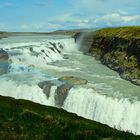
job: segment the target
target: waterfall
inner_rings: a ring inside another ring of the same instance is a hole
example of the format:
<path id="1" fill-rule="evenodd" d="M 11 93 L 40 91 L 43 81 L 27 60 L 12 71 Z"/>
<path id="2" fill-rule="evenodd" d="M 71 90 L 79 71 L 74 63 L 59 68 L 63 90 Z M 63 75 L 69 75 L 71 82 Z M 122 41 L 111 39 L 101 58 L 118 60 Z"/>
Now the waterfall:
<path id="1" fill-rule="evenodd" d="M 42 104 L 47 105 L 47 102 L 46 97 L 43 93 L 41 89 L 36 85 L 22 84 L 24 83 L 20 84 L 19 84 L 11 80 L 2 80 L 1 78 L 0 91 L 0 95 L 14 97 L 12 98 L 20 99 L 24 99 L 34 101 L 34 102 Z"/>
<path id="2" fill-rule="evenodd" d="M 76 113 L 80 116 L 103 123 L 103 124 L 107 124 L 112 127 L 117 128 L 117 129 L 132 132 L 138 134 L 140 134 L 140 102 L 138 101 L 132 102 L 131 103 L 129 99 L 120 99 L 109 97 L 108 97 L 105 95 L 101 95 L 92 89 L 81 88 L 71 89 L 64 103 L 63 108 L 68 111 L 71 112 Z"/>
<path id="3" fill-rule="evenodd" d="M 62 93 L 55 93 L 57 92 L 57 88 L 60 88 L 60 86 L 52 86 L 51 89 L 50 94 L 47 100 L 48 104 L 49 105 L 53 106 L 60 107 L 68 111 L 76 114 L 85 118 L 106 124 L 112 127 L 120 130 L 127 131 L 131 132 L 135 134 L 140 134 L 140 102 L 138 101 L 132 101 L 127 98 L 115 98 L 108 96 L 104 94 L 100 94 L 97 89 L 86 86 L 75 86 L 70 89 L 66 95 L 66 97 L 61 107 L 57 103 L 59 99 L 61 103 L 62 98 Z M 61 86 L 61 90 L 65 92 L 65 87 Z M 57 94 L 61 94 L 60 95 L 61 98 L 56 98 Z"/>
<path id="4" fill-rule="evenodd" d="M 8 52 L 10 58 L 9 60 L 11 63 L 11 67 L 10 71 L 14 72 L 17 71 L 17 72 L 23 70 L 29 71 L 31 67 L 34 67 L 44 69 L 47 67 L 47 64 L 66 59 L 69 59 L 66 57 L 67 53 L 75 52 L 78 51 L 78 47 L 72 38 L 65 38 L 57 39 L 57 36 L 56 39 L 45 39 L 42 41 L 36 41 L 30 42 L 32 41 L 23 42 L 21 39 L 21 42 L 14 43 L 5 43 L 1 44 L 0 48 L 4 49 L 7 53 Z"/>
<path id="5" fill-rule="evenodd" d="M 70 112 L 72 112 L 89 119 L 94 120 L 118 129 L 120 130 L 129 131 L 140 135 L 140 99 L 132 100 L 132 95 L 139 98 L 138 94 L 140 90 L 136 87 L 127 82 L 120 80 L 119 76 L 110 71 L 106 67 L 106 69 L 100 64 L 92 58 L 86 57 L 80 53 L 78 55 L 78 46 L 75 44 L 74 39 L 70 38 L 61 37 L 61 38 L 56 37 L 50 38 L 42 38 L 38 40 L 34 38 L 27 37 L 29 38 L 20 37 L 15 42 L 15 38 L 13 37 L 2 40 L 1 47 L 8 52 L 10 65 L 9 72 L 3 75 L 0 75 L 0 95 L 6 96 L 10 96 L 19 99 L 25 99 L 45 105 L 60 107 Z M 47 80 L 47 81 L 57 79 L 62 76 L 69 75 L 70 71 L 73 76 L 78 74 L 89 81 L 94 81 L 94 85 L 91 87 L 87 85 L 74 86 L 72 87 L 67 86 L 50 85 L 46 88 L 47 92 L 45 93 L 38 85 L 39 82 Z M 48 67 L 55 73 L 60 73 L 60 77 L 56 77 L 56 75 L 50 75 Z M 109 85 L 108 87 L 102 87 L 102 84 Z M 114 89 L 110 94 L 110 87 Z M 122 96 L 119 93 L 127 96 L 118 97 Z M 57 62 L 61 62 L 59 66 Z M 68 58 L 72 56 L 72 59 Z M 102 93 L 100 92 L 100 86 Z M 108 92 L 109 94 L 105 94 Z"/>

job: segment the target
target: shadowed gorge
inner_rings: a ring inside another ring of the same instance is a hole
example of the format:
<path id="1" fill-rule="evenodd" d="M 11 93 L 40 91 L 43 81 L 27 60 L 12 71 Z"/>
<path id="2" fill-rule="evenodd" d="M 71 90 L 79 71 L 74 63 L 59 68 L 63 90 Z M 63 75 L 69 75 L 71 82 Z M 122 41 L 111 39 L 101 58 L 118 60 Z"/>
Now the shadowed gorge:
<path id="1" fill-rule="evenodd" d="M 140 27 L 138 26 L 136 27 L 129 27 L 111 28 L 107 28 L 98 30 L 94 32 L 92 32 L 86 35 L 85 36 L 81 42 L 82 42 L 83 46 L 88 46 L 88 48 L 90 48 L 87 52 L 91 55 L 93 55 L 96 59 L 100 60 L 102 64 L 104 64 L 110 68 L 118 72 L 122 78 L 126 79 L 137 85 L 140 85 Z M 87 41 L 88 45 L 84 45 Z M 90 44 L 89 42 L 88 40 L 90 40 Z"/>

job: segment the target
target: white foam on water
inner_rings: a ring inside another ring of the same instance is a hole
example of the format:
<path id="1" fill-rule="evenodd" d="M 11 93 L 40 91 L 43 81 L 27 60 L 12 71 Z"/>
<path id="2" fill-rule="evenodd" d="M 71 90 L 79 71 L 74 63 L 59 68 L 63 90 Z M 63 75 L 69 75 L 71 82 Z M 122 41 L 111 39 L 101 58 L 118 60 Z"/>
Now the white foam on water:
<path id="1" fill-rule="evenodd" d="M 64 60 L 64 54 L 70 54 L 78 51 L 78 47 L 75 43 L 73 38 L 63 38 L 61 39 L 44 39 L 43 41 L 39 41 L 33 42 L 34 41 L 25 42 L 13 43 L 9 43 L 1 44 L 1 48 L 7 49 L 7 51 L 10 55 L 11 62 L 11 66 L 10 73 L 1 76 L 0 81 L 0 95 L 6 96 L 10 96 L 19 99 L 25 99 L 33 101 L 44 105 L 55 106 L 55 92 L 57 87 L 52 85 L 49 98 L 48 99 L 42 90 L 38 87 L 37 82 L 47 80 L 50 78 L 46 71 L 47 68 L 57 71 L 57 72 L 62 71 L 69 71 L 82 70 L 83 67 L 86 67 L 85 62 L 84 64 L 80 62 L 74 61 L 70 64 L 75 67 L 60 67 L 56 65 L 51 65 L 51 63 Z M 73 88 L 69 91 L 67 98 L 65 100 L 63 107 L 66 110 L 70 112 L 76 113 L 80 116 L 106 124 L 107 124 L 118 129 L 128 131 L 132 131 L 133 133 L 140 134 L 140 101 L 136 100 L 132 102 L 126 98 L 117 98 L 116 94 L 122 95 L 118 92 L 112 92 L 112 86 L 106 86 L 106 83 L 94 83 L 94 85 L 89 85 L 83 87 Z M 99 74 L 95 72 L 96 73 L 91 73 L 91 77 L 98 78 L 104 78 L 107 80 L 115 79 L 116 80 L 122 80 L 118 77 L 110 76 L 103 76 Z M 107 96 L 106 92 L 110 92 L 112 96 Z M 79 58 L 82 55 L 77 54 Z M 87 72 L 86 70 L 83 72 Z"/>
<path id="2" fill-rule="evenodd" d="M 12 98 L 20 99 L 24 99 L 34 101 L 34 102 L 42 104 L 47 105 L 47 103 L 46 96 L 38 86 L 39 85 L 33 85 L 23 84 L 19 84 L 15 82 L 10 80 L 8 81 L 4 80 L 6 81 L 2 81 L 1 79 L 0 90 L 0 95 L 14 97 Z"/>
<path id="3" fill-rule="evenodd" d="M 50 91 L 50 95 L 48 99 L 47 97 L 47 104 L 50 106 L 55 106 L 55 92 L 57 88 L 57 86 L 52 86 Z"/>
<path id="4" fill-rule="evenodd" d="M 43 46 L 36 46 L 32 47 L 33 50 L 34 51 L 30 51 L 30 49 L 31 47 L 28 47 L 20 49 L 19 48 L 15 49 L 9 50 L 9 53 L 11 53 L 10 59 L 11 59 L 13 65 L 28 67 L 29 66 L 41 67 L 45 67 L 47 64 L 48 63 L 58 60 L 62 60 L 63 59 L 63 55 L 58 52 L 54 50 L 54 51 L 47 47 L 46 48 L 43 44 Z M 19 55 L 18 54 L 16 55 L 12 55 L 12 51 L 18 51 Z"/>
<path id="5" fill-rule="evenodd" d="M 92 89 L 80 88 L 73 89 L 75 88 L 71 89 L 65 101 L 63 108 L 68 111 L 71 112 L 76 113 L 80 116 L 82 116 L 86 118 L 100 122 L 104 124 L 108 124 L 109 126 L 114 127 L 120 130 L 123 130 L 131 132 L 138 134 L 140 134 L 140 102 L 138 101 L 133 102 L 133 103 L 128 99 L 119 99 L 105 96 L 105 95 L 98 94 L 95 90 Z"/>
<path id="6" fill-rule="evenodd" d="M 64 47 L 64 51 L 69 53 L 73 52 L 77 52 L 79 48 L 79 46 L 75 43 L 74 39 L 70 38 L 72 39 L 64 39 L 63 38 L 62 43 Z"/>
<path id="7" fill-rule="evenodd" d="M 74 39 L 70 38 L 67 39 L 49 40 L 48 40 L 41 42 L 27 42 L 23 43 L 23 42 L 18 43 L 14 43 L 8 44 L 9 43 L 3 44 L 2 43 L 1 48 L 5 48 L 9 54 L 10 56 L 10 61 L 12 62 L 11 66 L 11 70 L 13 71 L 17 70 L 17 67 L 22 67 L 26 68 L 31 66 L 39 68 L 43 68 L 47 67 L 47 64 L 57 61 L 63 60 L 65 58 L 63 58 L 65 53 L 70 53 L 74 51 L 77 51 L 78 49 L 75 42 L 74 43 Z"/>

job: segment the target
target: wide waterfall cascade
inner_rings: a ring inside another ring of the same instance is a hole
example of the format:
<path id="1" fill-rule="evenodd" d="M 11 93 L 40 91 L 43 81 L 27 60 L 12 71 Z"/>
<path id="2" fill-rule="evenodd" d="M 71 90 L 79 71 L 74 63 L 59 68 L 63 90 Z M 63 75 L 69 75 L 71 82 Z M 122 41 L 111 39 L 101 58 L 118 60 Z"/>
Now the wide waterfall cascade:
<path id="1" fill-rule="evenodd" d="M 101 123 L 106 124 L 114 128 L 121 130 L 132 132 L 135 134 L 140 134 L 140 102 L 138 101 L 133 102 L 126 98 L 118 99 L 120 98 L 113 98 L 107 95 L 102 94 L 104 93 L 99 94 L 98 92 L 101 87 L 92 88 L 96 85 L 88 84 L 86 88 L 86 86 L 82 86 L 74 87 L 70 89 L 64 102 L 62 106 L 61 107 L 66 110 L 77 114 L 88 119 L 94 120 Z M 58 107 L 55 103 L 56 98 L 55 98 L 57 86 L 53 86 L 51 87 L 50 96 L 46 98 L 48 103 L 49 101 L 49 105 Z"/>
<path id="2" fill-rule="evenodd" d="M 137 102 L 132 103 L 127 99 L 118 99 L 114 98 L 114 99 L 110 97 L 106 97 L 106 95 L 101 95 L 91 89 L 80 88 L 78 89 L 71 89 L 66 100 L 65 101 L 63 108 L 68 111 L 77 113 L 80 116 L 82 116 L 89 119 L 97 121 L 102 123 L 107 124 L 112 127 L 114 127 L 120 130 L 123 130 L 131 132 L 138 134 L 140 134 L 140 102 L 136 101 Z"/>
<path id="3" fill-rule="evenodd" d="M 55 104 L 56 96 L 56 91 L 58 87 L 55 85 L 51 86 L 49 97 L 47 97 L 43 91 L 38 85 L 39 82 L 47 80 L 48 81 L 57 79 L 63 76 L 76 76 L 85 79 L 89 81 L 87 85 L 81 86 L 76 86 L 70 89 L 61 107 L 66 110 L 77 114 L 80 116 L 103 123 L 121 130 L 129 131 L 140 135 L 140 87 L 133 85 L 129 82 L 121 79 L 117 73 L 100 64 L 100 62 L 95 60 L 93 57 L 87 56 L 78 51 L 79 46 L 76 45 L 73 39 L 67 36 L 21 36 L 19 37 L 11 37 L 0 40 L 0 48 L 4 49 L 9 55 L 9 59 L 10 65 L 8 74 L 0 75 L 0 95 L 6 96 L 10 96 L 19 99 L 25 99 L 33 101 L 41 104 L 59 107 Z"/>

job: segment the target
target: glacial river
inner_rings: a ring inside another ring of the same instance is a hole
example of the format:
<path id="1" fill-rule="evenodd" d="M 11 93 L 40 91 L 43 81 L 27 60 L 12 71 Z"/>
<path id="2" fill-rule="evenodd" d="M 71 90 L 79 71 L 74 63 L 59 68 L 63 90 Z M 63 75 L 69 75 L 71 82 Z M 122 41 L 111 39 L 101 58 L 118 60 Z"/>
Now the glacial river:
<path id="1" fill-rule="evenodd" d="M 77 115 L 106 124 L 117 129 L 127 131 L 133 132 L 135 134 L 140 134 L 140 87 L 134 85 L 129 82 L 122 79 L 120 77 L 117 73 L 111 70 L 90 56 L 83 55 L 83 53 L 79 51 L 80 46 L 74 42 L 74 39 L 68 36 L 20 36 L 16 37 L 12 37 L 6 38 L 0 40 L 0 48 L 4 49 L 9 55 L 9 61 L 11 62 L 8 73 L 0 76 L 0 95 L 13 97 L 19 99 L 25 99 L 33 101 L 42 104 L 52 106 L 56 106 L 54 101 L 55 91 L 57 87 L 52 86 L 50 96 L 48 99 L 41 89 L 39 88 L 38 83 L 42 81 L 55 79 L 59 78 L 63 76 L 74 76 L 85 79 L 89 81 L 87 85 L 81 86 L 73 87 L 69 92 L 67 97 L 64 102 L 62 108 L 70 112 L 76 113 Z"/>

